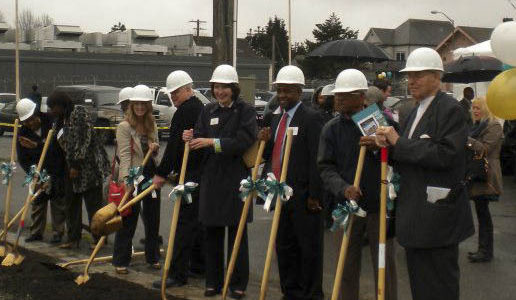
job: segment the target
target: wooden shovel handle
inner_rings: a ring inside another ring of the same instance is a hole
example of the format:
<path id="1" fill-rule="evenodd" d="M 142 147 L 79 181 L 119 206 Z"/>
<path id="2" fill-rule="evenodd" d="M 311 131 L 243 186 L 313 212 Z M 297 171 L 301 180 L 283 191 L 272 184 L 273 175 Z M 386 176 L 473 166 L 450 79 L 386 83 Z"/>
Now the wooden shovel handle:
<path id="1" fill-rule="evenodd" d="M 387 148 L 381 148 L 381 178 L 380 201 L 379 231 L 379 240 L 378 263 L 378 283 L 377 300 L 385 300 L 385 261 L 386 239 L 386 233 L 387 199 L 387 160 L 388 152 Z"/>
<path id="2" fill-rule="evenodd" d="M 10 203 L 11 198 L 12 194 L 12 180 L 9 180 L 6 197 L 5 199 L 4 212 L 4 221 L 3 219 L 4 227 L 4 231 L 7 231 L 9 219 Z M 14 125 L 12 142 L 11 147 L 11 151 L 10 162 L 12 166 L 15 161 L 16 157 L 15 158 L 16 152 L 16 147 L 18 132 L 19 119 L 16 119 Z M 5 241 L 7 241 L 7 235 L 5 235 Z"/>
<path id="3" fill-rule="evenodd" d="M 333 289 L 331 300 L 338 300 L 339 296 L 344 267 L 347 254 L 348 244 L 349 246 L 349 240 L 355 216 L 352 213 L 349 218 L 348 226 L 346 231 L 344 232 L 340 249 L 339 256 Z M 361 145 L 354 181 L 354 187 L 359 188 L 363 167 L 366 151 L 366 147 Z"/>
<path id="4" fill-rule="evenodd" d="M 118 206 L 118 208 L 121 208 L 126 203 L 129 198 L 130 194 L 131 195 L 134 188 L 135 187 L 130 187 L 126 186 L 127 190 L 126 190 L 124 195 Z M 141 165 L 142 168 L 145 167 L 150 158 L 152 154 L 152 150 L 150 148 L 147 152 L 145 157 Z"/>
<path id="5" fill-rule="evenodd" d="M 104 244 L 107 237 L 108 236 L 102 236 L 95 247 L 85 267 L 85 269 L 83 275 L 83 276 L 87 276 L 89 268 L 95 257 Z"/>
<path id="6" fill-rule="evenodd" d="M 136 203 L 140 201 L 146 196 L 150 193 L 157 188 L 156 185 L 153 184 L 150 186 L 128 202 L 123 206 L 119 208 L 118 209 L 119 212 L 122 212 L 128 208 L 132 206 Z"/>
<path id="7" fill-rule="evenodd" d="M 232 275 L 234 269 L 242 238 L 247 219 L 249 208 L 253 198 L 254 193 L 250 193 L 246 198 L 242 211 L 241 217 L 239 223 L 239 225 L 235 239 L 230 261 L 228 265 L 226 276 L 222 293 L 223 299 L 226 299 L 227 292 Z M 260 141 L 259 147 L 251 177 L 253 182 L 256 181 L 258 172 L 259 166 L 262 160 L 263 154 L 265 147 L 265 141 Z"/>
<path id="8" fill-rule="evenodd" d="M 164 270 L 162 274 L 161 283 L 161 296 L 162 300 L 166 300 L 166 279 L 168 275 L 170 267 L 174 246 L 175 237 L 178 221 L 182 198 L 183 197 L 179 197 L 174 204 L 174 209 L 172 218 L 171 223 L 166 257 L 165 262 Z M 183 185 L 185 180 L 186 169 L 190 150 L 189 143 L 185 143 L 182 163 L 179 180 L 179 185 Z"/>
<path id="9" fill-rule="evenodd" d="M 282 202 L 279 195 L 276 200 L 275 210 L 271 230 L 265 264 L 262 280 L 261 287 L 260 296 L 260 300 L 265 300 L 268 284 L 268 280 L 273 251 L 275 244 L 279 223 L 282 206 Z M 287 175 L 288 165 L 292 143 L 293 129 L 289 128 L 287 132 L 285 151 L 283 159 L 282 169 L 280 178 L 280 182 L 285 182 Z"/>

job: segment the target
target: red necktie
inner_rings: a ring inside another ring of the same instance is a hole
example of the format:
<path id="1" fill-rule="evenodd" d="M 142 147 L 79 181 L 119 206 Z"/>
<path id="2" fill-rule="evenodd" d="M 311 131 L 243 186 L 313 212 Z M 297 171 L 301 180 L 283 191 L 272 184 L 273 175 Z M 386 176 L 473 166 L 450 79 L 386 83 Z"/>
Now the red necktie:
<path id="1" fill-rule="evenodd" d="M 286 130 L 287 120 L 288 114 L 284 113 L 279 123 L 276 137 L 272 155 L 272 170 L 277 180 L 280 180 L 281 170 L 283 143 Z"/>

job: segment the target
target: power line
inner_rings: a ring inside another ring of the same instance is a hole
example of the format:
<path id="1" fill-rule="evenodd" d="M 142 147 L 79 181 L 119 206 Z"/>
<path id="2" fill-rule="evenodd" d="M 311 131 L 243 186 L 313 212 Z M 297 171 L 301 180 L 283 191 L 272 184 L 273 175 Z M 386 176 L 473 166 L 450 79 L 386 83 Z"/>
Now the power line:
<path id="1" fill-rule="evenodd" d="M 195 30 L 196 30 L 196 36 L 199 37 L 201 29 L 202 30 L 206 30 L 206 28 L 201 28 L 201 23 L 207 23 L 206 21 L 202 21 L 198 19 L 196 20 L 192 20 L 188 22 L 192 23 L 196 23 L 196 27 L 192 28 Z"/>

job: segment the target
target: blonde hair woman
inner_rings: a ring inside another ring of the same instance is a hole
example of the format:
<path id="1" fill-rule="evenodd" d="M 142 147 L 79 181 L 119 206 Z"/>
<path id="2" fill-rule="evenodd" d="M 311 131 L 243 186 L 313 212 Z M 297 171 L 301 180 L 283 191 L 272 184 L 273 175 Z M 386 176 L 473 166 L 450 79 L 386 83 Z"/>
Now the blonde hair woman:
<path id="1" fill-rule="evenodd" d="M 488 206 L 490 201 L 497 201 L 499 196 L 502 192 L 502 177 L 500 163 L 500 152 L 503 139 L 503 132 L 501 124 L 493 117 L 488 108 L 484 98 L 477 98 L 472 101 L 471 112 L 473 123 L 467 145 L 477 155 L 485 155 L 488 162 L 488 172 L 487 181 L 483 182 L 476 181 L 471 184 L 469 194 L 475 205 L 479 229 L 478 248 L 478 252 L 469 252 L 468 255 L 470 262 L 487 262 L 493 259 L 493 226 Z"/>
<path id="2" fill-rule="evenodd" d="M 131 167 L 137 167 L 141 165 L 145 155 L 150 148 L 156 155 L 159 148 L 157 128 L 152 112 L 152 92 L 146 85 L 139 85 L 134 88 L 124 120 L 118 125 L 116 134 L 117 144 L 117 152 L 120 160 L 119 175 L 120 182 L 126 179 Z M 153 195 L 149 195 L 143 199 L 143 218 L 145 230 L 145 255 L 147 263 L 153 268 L 159 269 L 159 244 L 158 237 L 160 217 L 160 203 L 159 190 Z M 123 218 L 123 228 L 116 233 L 114 246 L 113 263 L 118 274 L 128 274 L 127 268 L 131 260 L 132 242 L 137 224 L 140 207 L 139 203 L 132 207 L 131 214 Z M 142 185 L 151 179 L 155 172 L 157 163 L 154 158 L 149 160 L 143 171 L 144 178 L 138 186 L 138 192 L 142 191 Z M 125 187 L 126 192 L 131 187 Z"/>

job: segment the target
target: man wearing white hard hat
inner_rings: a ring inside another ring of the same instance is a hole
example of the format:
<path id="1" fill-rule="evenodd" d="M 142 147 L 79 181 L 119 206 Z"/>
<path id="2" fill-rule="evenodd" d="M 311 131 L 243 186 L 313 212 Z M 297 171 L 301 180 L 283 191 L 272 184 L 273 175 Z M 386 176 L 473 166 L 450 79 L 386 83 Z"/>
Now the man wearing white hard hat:
<path id="1" fill-rule="evenodd" d="M 351 118 L 352 115 L 363 110 L 368 85 L 366 77 L 361 71 L 354 69 L 348 69 L 341 72 L 337 77 L 334 90 L 335 96 L 335 109 L 340 115 L 327 123 L 322 130 L 318 153 L 318 165 L 325 188 L 335 199 L 337 203 L 354 200 L 366 214 L 355 217 L 350 236 L 346 261 L 343 272 L 340 295 L 340 300 L 352 300 L 359 299 L 359 284 L 362 248 L 364 237 L 368 238 L 372 261 L 378 262 L 379 219 L 381 168 L 380 156 L 374 137 L 363 136 L 358 127 Z M 386 272 L 385 300 L 397 299 L 397 283 L 393 240 L 391 236 L 387 241 L 385 254 Z M 360 150 L 360 146 L 366 146 L 367 150 L 364 162 L 361 184 L 358 188 L 353 185 Z M 341 245 L 342 239 L 342 227 L 335 236 L 336 245 Z M 374 280 L 377 281 L 378 263 L 373 263 L 374 271 Z"/>
<path id="2" fill-rule="evenodd" d="M 255 109 L 239 97 L 240 91 L 238 76 L 236 69 L 229 65 L 219 65 L 213 72 L 210 82 L 212 94 L 218 102 L 208 104 L 204 107 L 194 129 L 183 131 L 183 140 L 190 143 L 191 153 L 203 151 L 203 159 L 199 197 L 199 219 L 205 227 L 206 267 L 205 297 L 213 297 L 220 293 L 224 282 L 224 244 L 227 239 L 227 249 L 231 249 L 234 243 L 242 210 L 244 203 L 239 196 L 240 181 L 251 175 L 241 156 L 255 143 L 257 130 L 256 115 Z M 229 287 L 229 294 L 231 298 L 239 299 L 244 297 L 249 278 L 249 257 L 247 231 L 245 226 L 235 268 Z M 250 210 L 247 222 L 252 222 L 252 210 Z"/>
<path id="3" fill-rule="evenodd" d="M 134 88 L 132 87 L 126 87 L 122 89 L 121 89 L 119 93 L 117 105 L 121 105 L 122 112 L 125 113 L 129 105 L 129 101 L 130 97 L 132 97 L 134 90 Z"/>
<path id="4" fill-rule="evenodd" d="M 323 299 L 322 282 L 323 252 L 323 235 L 322 184 L 316 164 L 319 137 L 323 122 L 321 115 L 310 107 L 305 106 L 300 100 L 305 82 L 302 70 L 295 66 L 286 66 L 279 70 L 275 83 L 279 102 L 279 106 L 271 118 L 267 118 L 271 123 L 259 133 L 259 138 L 267 141 L 264 157 L 269 162 L 268 167 L 278 180 L 280 175 L 286 137 L 287 128 L 293 128 L 293 138 L 286 182 L 294 190 L 294 194 L 282 208 L 276 243 L 281 289 L 285 299 Z"/>
<path id="5" fill-rule="evenodd" d="M 53 137 L 44 162 L 43 169 L 47 171 L 50 176 L 50 189 L 44 193 L 40 194 L 32 203 L 31 215 L 30 236 L 24 241 L 29 242 L 42 240 L 47 218 L 47 204 L 50 200 L 52 227 L 53 234 L 50 243 L 59 243 L 64 233 L 65 214 L 64 195 L 63 189 L 65 169 L 64 155 Z M 48 132 L 52 127 L 52 120 L 44 115 L 40 115 L 37 110 L 37 104 L 26 98 L 20 100 L 16 106 L 17 113 L 22 125 L 18 134 L 17 147 L 17 152 L 18 160 L 21 166 L 26 173 L 30 172 L 31 166 L 38 164 Z"/>
<path id="6" fill-rule="evenodd" d="M 193 128 L 204 106 L 200 100 L 193 94 L 193 79 L 184 71 L 178 70 L 170 73 L 166 81 L 166 88 L 174 105 L 177 109 L 171 121 L 168 140 L 162 160 L 159 165 L 153 178 L 153 183 L 160 188 L 165 180 L 172 171 L 180 173 L 184 148 L 182 137 L 183 131 Z M 198 266 L 196 270 L 190 270 L 195 264 L 203 265 L 204 260 L 193 256 L 193 245 L 200 235 L 204 240 L 202 226 L 198 220 L 199 198 L 198 189 L 192 193 L 192 203 L 181 207 L 174 245 L 173 256 L 170 269 L 166 283 L 166 287 L 175 287 L 182 286 L 187 283 L 189 271 L 200 273 L 204 271 L 204 266 Z M 200 151 L 192 151 L 189 156 L 185 182 L 191 182 L 200 183 L 200 172 L 202 157 Z M 161 279 L 153 283 L 154 288 L 161 288 Z"/>
<path id="7" fill-rule="evenodd" d="M 440 91 L 441 77 L 443 70 L 442 60 L 435 50 L 428 48 L 420 48 L 413 51 L 408 57 L 405 69 L 400 70 L 408 75 L 408 87 L 417 104 L 399 133 L 393 127 L 382 127 L 377 130 L 377 143 L 382 146 L 389 146 L 392 159 L 401 178 L 396 210 L 396 231 L 398 242 L 405 248 L 409 275 L 413 299 L 459 299 L 459 284 L 460 272 L 458 262 L 458 244 L 473 234 L 474 230 L 471 211 L 464 182 L 465 178 L 465 151 L 468 132 L 465 118 L 461 107 L 457 100 Z"/>

